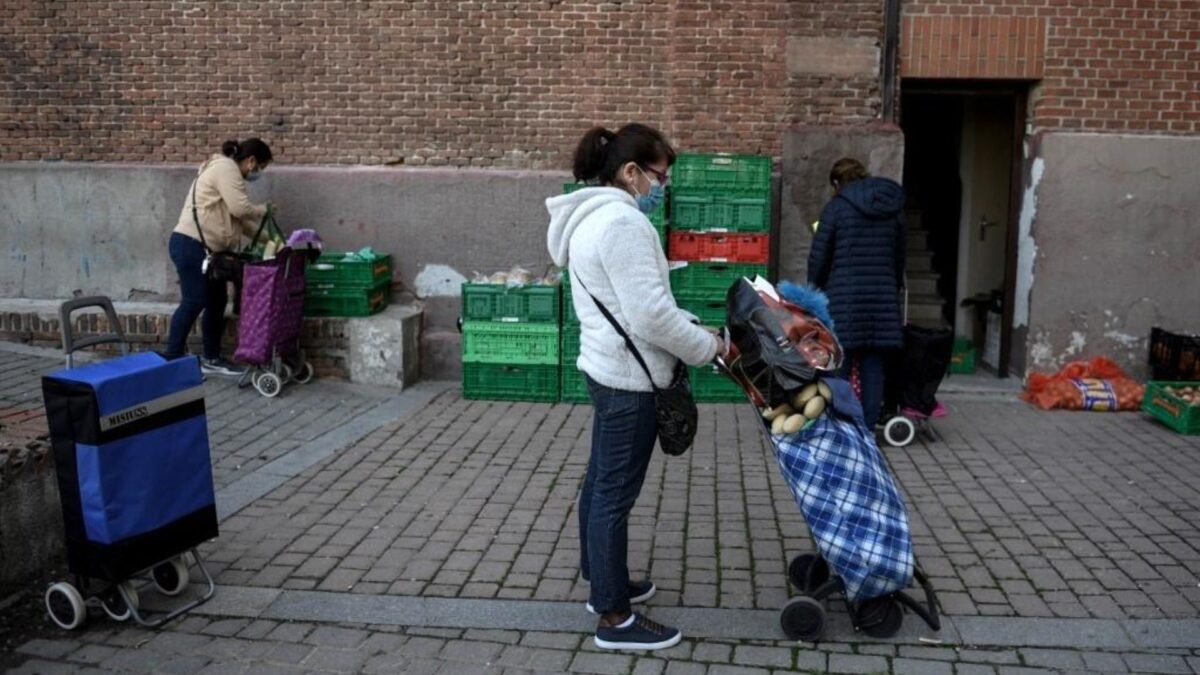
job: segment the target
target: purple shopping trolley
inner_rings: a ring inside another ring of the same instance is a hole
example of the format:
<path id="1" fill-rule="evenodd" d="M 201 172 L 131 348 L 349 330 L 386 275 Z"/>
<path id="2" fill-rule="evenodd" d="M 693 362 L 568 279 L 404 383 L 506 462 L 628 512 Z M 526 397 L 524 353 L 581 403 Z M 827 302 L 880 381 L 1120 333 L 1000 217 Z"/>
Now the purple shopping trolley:
<path id="1" fill-rule="evenodd" d="M 264 396 L 275 397 L 288 382 L 306 383 L 313 378 L 313 367 L 305 360 L 300 344 L 300 339 L 305 291 L 305 269 L 309 256 L 307 251 L 284 247 L 271 259 L 247 264 L 244 269 L 238 342 L 235 359 L 251 366 L 238 383 L 240 387 L 252 385 Z"/>

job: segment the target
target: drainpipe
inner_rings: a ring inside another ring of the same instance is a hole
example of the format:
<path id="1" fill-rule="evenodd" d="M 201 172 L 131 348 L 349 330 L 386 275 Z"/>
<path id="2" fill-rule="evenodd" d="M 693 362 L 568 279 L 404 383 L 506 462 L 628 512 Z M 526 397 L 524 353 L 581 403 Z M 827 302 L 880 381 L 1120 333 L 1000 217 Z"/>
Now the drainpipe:
<path id="1" fill-rule="evenodd" d="M 900 0 L 885 0 L 884 7 L 884 21 L 883 52 L 881 62 L 882 114 L 884 122 L 897 122 L 896 102 L 898 73 L 897 69 L 901 16 Z"/>

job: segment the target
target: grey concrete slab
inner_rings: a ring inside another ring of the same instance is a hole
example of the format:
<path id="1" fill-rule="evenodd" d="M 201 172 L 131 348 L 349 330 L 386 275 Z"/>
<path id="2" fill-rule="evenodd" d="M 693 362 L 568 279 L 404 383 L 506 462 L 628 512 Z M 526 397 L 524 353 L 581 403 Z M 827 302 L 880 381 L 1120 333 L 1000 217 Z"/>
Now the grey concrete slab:
<path id="1" fill-rule="evenodd" d="M 1002 617 L 955 617 L 954 623 L 963 644 L 975 646 L 1010 646 L 1115 649 L 1132 649 L 1135 645 L 1119 621 L 1098 619 L 1056 619 L 1023 617 L 1018 619 Z"/>

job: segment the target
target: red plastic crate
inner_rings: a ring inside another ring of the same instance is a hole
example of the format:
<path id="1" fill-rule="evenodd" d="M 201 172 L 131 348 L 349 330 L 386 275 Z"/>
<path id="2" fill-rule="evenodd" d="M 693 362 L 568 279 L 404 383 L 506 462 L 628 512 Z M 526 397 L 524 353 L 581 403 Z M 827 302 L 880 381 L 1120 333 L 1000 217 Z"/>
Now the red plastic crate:
<path id="1" fill-rule="evenodd" d="M 670 231 L 668 244 L 669 258 L 673 260 L 726 262 L 767 263 L 769 258 L 769 236 L 764 234 L 700 233 L 684 231 Z"/>

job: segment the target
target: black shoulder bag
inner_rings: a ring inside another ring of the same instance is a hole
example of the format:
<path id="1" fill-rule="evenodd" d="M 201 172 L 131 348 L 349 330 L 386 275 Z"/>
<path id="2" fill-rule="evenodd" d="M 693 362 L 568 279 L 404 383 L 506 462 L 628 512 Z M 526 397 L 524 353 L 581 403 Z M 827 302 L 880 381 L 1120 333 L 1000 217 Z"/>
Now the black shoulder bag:
<path id="1" fill-rule="evenodd" d="M 242 281 L 244 265 L 254 258 L 246 254 L 228 251 L 222 252 L 214 252 L 207 244 L 201 224 L 198 218 L 198 209 L 196 201 L 196 186 L 198 182 L 198 178 L 193 182 L 192 193 L 193 201 L 192 208 L 194 222 L 202 245 L 206 253 L 206 258 L 201 267 L 202 272 L 207 279 L 218 282 L 231 282 L 240 285 Z M 256 242 L 270 218 L 269 211 L 264 217 L 254 238 L 251 245 Z"/>
<path id="2" fill-rule="evenodd" d="M 588 291 L 585 285 L 575 276 L 576 280 L 592 299 L 600 311 L 624 340 L 628 348 L 646 374 L 654 391 L 659 445 L 666 454 L 673 456 L 682 455 L 693 445 L 698 423 L 698 410 L 693 395 L 687 367 L 681 360 L 676 359 L 671 384 L 666 388 L 660 388 L 655 384 L 647 364 L 629 336 L 605 306 Z"/>

